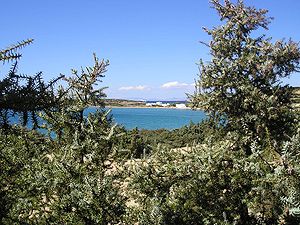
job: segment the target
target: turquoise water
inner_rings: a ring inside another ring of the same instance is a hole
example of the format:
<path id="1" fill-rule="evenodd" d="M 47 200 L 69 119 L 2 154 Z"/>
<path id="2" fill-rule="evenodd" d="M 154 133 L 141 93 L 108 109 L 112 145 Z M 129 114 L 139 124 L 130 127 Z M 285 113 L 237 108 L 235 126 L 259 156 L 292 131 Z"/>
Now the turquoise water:
<path id="1" fill-rule="evenodd" d="M 180 109 L 158 108 L 113 108 L 111 112 L 114 122 L 120 125 L 124 126 L 128 129 L 132 129 L 136 127 L 140 129 L 147 129 L 152 130 L 164 128 L 167 129 L 174 129 L 179 128 L 190 123 L 190 122 L 197 123 L 206 118 L 203 111 L 197 111 L 185 109 Z M 91 107 L 85 111 L 85 115 L 95 112 L 96 108 Z M 12 118 L 11 124 L 18 123 L 18 117 L 16 116 Z M 29 120 L 28 128 L 32 127 L 32 124 Z M 44 132 L 41 130 L 42 134 Z"/>
<path id="2" fill-rule="evenodd" d="M 151 130 L 164 128 L 167 129 L 172 129 L 179 128 L 190 123 L 190 122 L 197 123 L 204 119 L 205 115 L 203 111 L 197 111 L 185 109 L 183 110 L 178 109 L 160 108 L 112 108 L 112 114 L 116 123 L 123 125 L 128 129 L 132 129 L 136 127 L 140 129 L 149 129 Z"/>

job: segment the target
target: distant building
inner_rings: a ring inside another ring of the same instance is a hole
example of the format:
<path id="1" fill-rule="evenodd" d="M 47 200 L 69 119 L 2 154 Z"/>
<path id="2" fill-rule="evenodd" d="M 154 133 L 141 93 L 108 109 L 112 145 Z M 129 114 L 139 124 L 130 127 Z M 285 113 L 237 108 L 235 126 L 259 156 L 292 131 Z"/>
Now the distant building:
<path id="1" fill-rule="evenodd" d="M 152 106 L 153 107 L 157 106 L 162 107 L 169 107 L 170 105 L 170 103 L 154 102 L 156 103 L 146 103 L 146 106 L 150 106 L 151 107 Z"/>
<path id="2" fill-rule="evenodd" d="M 181 103 L 180 104 L 176 104 L 175 107 L 181 109 L 186 109 L 187 108 L 185 104 Z"/>
<path id="3" fill-rule="evenodd" d="M 160 105 L 163 107 L 169 107 L 171 105 L 168 103 L 164 103 Z"/>

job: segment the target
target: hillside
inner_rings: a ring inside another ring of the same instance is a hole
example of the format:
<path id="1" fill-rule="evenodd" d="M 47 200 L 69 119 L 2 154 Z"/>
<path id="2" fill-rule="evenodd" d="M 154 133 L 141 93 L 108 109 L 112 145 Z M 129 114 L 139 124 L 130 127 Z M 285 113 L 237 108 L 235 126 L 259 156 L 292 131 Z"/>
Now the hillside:
<path id="1" fill-rule="evenodd" d="M 146 102 L 142 101 L 129 100 L 121 99 L 105 99 L 105 102 L 106 106 L 111 107 L 144 107 L 146 106 Z"/>

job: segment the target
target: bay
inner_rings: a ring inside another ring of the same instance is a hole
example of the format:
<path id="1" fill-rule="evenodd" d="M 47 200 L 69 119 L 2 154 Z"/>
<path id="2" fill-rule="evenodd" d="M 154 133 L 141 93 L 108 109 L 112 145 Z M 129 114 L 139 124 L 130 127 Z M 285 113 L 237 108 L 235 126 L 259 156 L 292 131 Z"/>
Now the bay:
<path id="1" fill-rule="evenodd" d="M 151 130 L 160 129 L 164 128 L 169 130 L 179 128 L 192 122 L 197 123 L 201 121 L 206 117 L 204 112 L 199 110 L 182 109 L 164 108 L 112 108 L 112 112 L 111 112 L 115 122 L 118 124 L 123 125 L 128 129 L 132 129 L 136 127 L 140 129 L 147 129 Z"/>
<path id="2" fill-rule="evenodd" d="M 164 108 L 112 108 L 111 113 L 114 123 L 122 125 L 127 129 L 135 129 L 133 128 L 153 130 L 160 129 L 166 129 L 170 130 L 182 127 L 191 123 L 197 123 L 201 121 L 206 118 L 205 113 L 199 110 L 182 109 Z M 96 107 L 91 107 L 86 109 L 84 114 L 87 115 L 96 111 Z M 18 116 L 16 115 L 11 118 L 10 124 L 17 124 L 19 120 Z M 32 122 L 29 118 L 28 128 L 32 128 Z M 41 134 L 46 132 L 40 129 Z"/>

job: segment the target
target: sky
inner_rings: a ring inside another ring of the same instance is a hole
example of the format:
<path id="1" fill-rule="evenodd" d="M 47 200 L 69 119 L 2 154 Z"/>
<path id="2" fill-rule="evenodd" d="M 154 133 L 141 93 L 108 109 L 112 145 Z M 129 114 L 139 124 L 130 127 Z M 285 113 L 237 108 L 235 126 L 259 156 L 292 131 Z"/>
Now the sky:
<path id="1" fill-rule="evenodd" d="M 69 0 L 16 0 L 12 1 L 1 0 L 1 17 L 0 24 L 1 28 L 0 49 L 7 47 L 19 41 L 29 38 L 34 38 L 34 43 L 21 51 L 23 56 L 19 64 L 19 72 L 26 74 L 34 74 L 42 70 L 45 80 L 49 80 L 61 74 L 70 75 L 71 68 L 78 69 L 82 66 L 91 66 L 93 62 L 92 54 L 96 53 L 99 58 L 108 59 L 111 63 L 101 85 L 107 86 L 106 93 L 109 98 L 117 98 L 139 100 L 186 100 L 186 93 L 193 93 L 195 79 L 198 79 L 198 68 L 197 64 L 201 58 L 206 62 L 210 61 L 209 49 L 200 43 L 200 41 L 209 42 L 209 36 L 203 31 L 202 27 L 211 28 L 220 24 L 217 14 L 211 7 L 209 0 Z M 300 20 L 299 16 L 300 8 L 300 1 L 294 0 L 264 0 L 244 0 L 247 5 L 268 9 L 269 15 L 275 18 L 272 22 L 266 34 L 276 40 L 284 38 L 300 42 Z M 282 82 L 295 86 L 300 86 L 299 74 L 295 74 Z M 3 76 L 0 69 L 0 76 Z"/>

